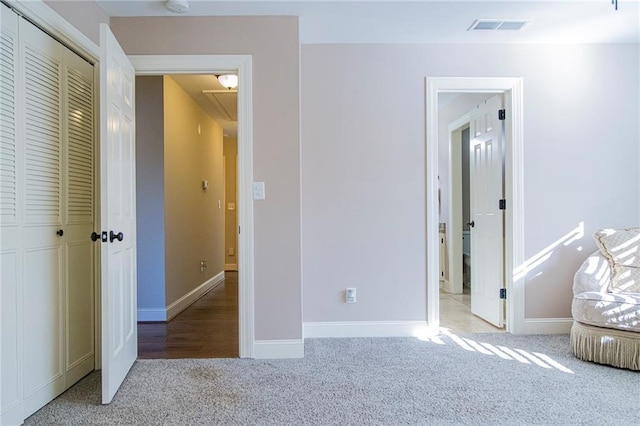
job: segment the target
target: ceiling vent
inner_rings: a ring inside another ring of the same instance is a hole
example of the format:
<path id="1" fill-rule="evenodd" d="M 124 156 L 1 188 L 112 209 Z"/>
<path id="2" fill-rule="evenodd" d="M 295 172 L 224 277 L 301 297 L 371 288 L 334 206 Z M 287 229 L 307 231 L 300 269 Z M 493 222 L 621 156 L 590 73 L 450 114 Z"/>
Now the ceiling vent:
<path id="1" fill-rule="evenodd" d="M 488 19 L 477 19 L 468 29 L 468 31 L 473 31 L 477 30 L 481 31 L 488 30 L 520 30 L 526 26 L 530 21 L 528 20 L 516 20 L 512 19 L 508 20 Z"/>

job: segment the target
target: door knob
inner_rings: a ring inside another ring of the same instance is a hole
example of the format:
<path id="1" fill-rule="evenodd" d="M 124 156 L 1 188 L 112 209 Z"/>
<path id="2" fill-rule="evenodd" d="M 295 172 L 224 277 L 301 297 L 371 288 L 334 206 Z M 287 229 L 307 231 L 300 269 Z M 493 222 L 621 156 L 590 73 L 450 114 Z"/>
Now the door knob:
<path id="1" fill-rule="evenodd" d="M 472 228 L 475 226 L 475 221 L 469 221 L 471 222 L 466 222 L 467 225 Z"/>
<path id="2" fill-rule="evenodd" d="M 109 236 L 110 242 L 112 242 L 117 239 L 117 240 L 121 242 L 123 239 L 123 234 L 124 233 L 120 232 L 117 234 L 112 231 L 111 230 Z"/>
<path id="3" fill-rule="evenodd" d="M 62 237 L 64 233 L 65 232 L 61 229 L 60 229 L 55 233 L 59 236 Z"/>
<path id="4" fill-rule="evenodd" d="M 105 232 L 98 233 L 94 231 L 90 236 L 91 240 L 94 242 L 99 241 L 103 242 L 107 242 L 107 237 L 108 239 L 107 233 Z"/>

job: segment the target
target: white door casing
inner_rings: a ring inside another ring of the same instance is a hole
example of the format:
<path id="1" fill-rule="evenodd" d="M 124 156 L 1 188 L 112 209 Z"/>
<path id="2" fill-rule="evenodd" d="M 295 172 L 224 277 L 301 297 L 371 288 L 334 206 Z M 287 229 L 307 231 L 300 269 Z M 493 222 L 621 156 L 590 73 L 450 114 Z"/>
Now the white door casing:
<path id="1" fill-rule="evenodd" d="M 248 55 L 132 55 L 128 57 L 136 69 L 136 75 L 140 76 L 174 74 L 213 74 L 217 72 L 237 72 L 239 80 L 238 91 L 238 107 L 237 196 L 237 212 L 239 233 L 237 253 L 238 269 L 239 347 L 239 357 L 244 358 L 254 358 L 254 232 L 252 184 L 253 180 L 253 156 L 252 57 Z"/>
<path id="2" fill-rule="evenodd" d="M 107 233 L 107 242 L 103 242 L 101 254 L 102 312 L 102 403 L 110 403 L 137 357 L 136 271 L 135 150 L 135 70 L 106 24 L 101 24 L 100 88 L 101 92 L 100 118 L 101 150 L 101 231 Z"/>
<path id="3" fill-rule="evenodd" d="M 503 301 L 498 293 L 503 287 L 503 261 L 504 257 L 503 244 L 503 211 L 499 207 L 499 202 L 503 197 L 503 163 L 504 121 L 498 119 L 498 111 L 502 109 L 502 95 L 496 95 L 472 110 L 470 114 L 470 224 L 471 246 L 471 312 L 498 327 L 503 327 Z"/>

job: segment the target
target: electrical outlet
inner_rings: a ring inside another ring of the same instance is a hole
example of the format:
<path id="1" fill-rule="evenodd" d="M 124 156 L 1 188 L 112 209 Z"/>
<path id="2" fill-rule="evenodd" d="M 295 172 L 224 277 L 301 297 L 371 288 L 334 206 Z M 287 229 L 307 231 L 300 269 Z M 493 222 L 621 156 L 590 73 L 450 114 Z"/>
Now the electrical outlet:
<path id="1" fill-rule="evenodd" d="M 346 288 L 345 293 L 345 302 L 351 304 L 356 303 L 356 288 Z"/>
<path id="2" fill-rule="evenodd" d="M 202 259 L 200 263 L 200 271 L 201 273 L 204 272 L 207 267 L 207 261 L 206 259 Z"/>

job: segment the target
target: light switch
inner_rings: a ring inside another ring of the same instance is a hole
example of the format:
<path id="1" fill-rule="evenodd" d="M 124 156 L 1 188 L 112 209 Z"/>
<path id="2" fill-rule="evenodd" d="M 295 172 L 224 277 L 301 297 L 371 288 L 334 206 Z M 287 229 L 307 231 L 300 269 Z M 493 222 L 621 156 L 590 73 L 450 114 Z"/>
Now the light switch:
<path id="1" fill-rule="evenodd" d="M 265 198 L 265 183 L 263 182 L 254 182 L 253 185 L 253 196 L 254 200 L 264 200 Z"/>

